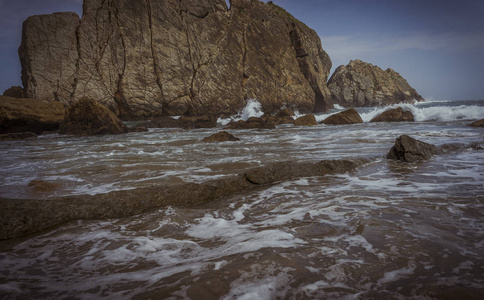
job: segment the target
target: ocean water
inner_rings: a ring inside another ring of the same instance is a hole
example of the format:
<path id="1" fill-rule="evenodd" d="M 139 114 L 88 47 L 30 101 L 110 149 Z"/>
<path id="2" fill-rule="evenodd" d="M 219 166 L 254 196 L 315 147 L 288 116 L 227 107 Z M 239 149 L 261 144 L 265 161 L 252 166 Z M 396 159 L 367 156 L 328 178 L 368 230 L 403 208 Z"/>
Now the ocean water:
<path id="1" fill-rule="evenodd" d="M 484 129 L 468 127 L 471 122 L 484 117 L 484 101 L 435 101 L 401 106 L 415 114 L 416 123 L 368 123 L 370 119 L 388 108 L 358 108 L 365 123 L 356 125 L 301 127 L 282 125 L 275 130 L 229 130 L 242 141 L 216 144 L 200 143 L 203 138 L 219 131 L 229 120 L 219 120 L 219 128 L 194 130 L 154 129 L 144 133 L 96 137 L 74 137 L 51 134 L 33 140 L 0 142 L 0 198 L 49 199 L 60 196 L 105 193 L 111 191 L 183 182 L 199 182 L 240 173 L 247 169 L 276 161 L 296 160 L 301 161 L 363 157 L 371 158 L 372 162 L 352 172 L 320 177 L 303 178 L 244 191 L 204 205 L 190 208 L 168 207 L 145 214 L 119 219 L 73 222 L 26 238 L 13 241 L 0 241 L 0 299 L 375 299 L 481 299 L 484 289 L 484 152 L 471 147 L 436 156 L 426 162 L 408 164 L 386 160 L 385 156 L 398 136 L 405 134 L 434 145 L 484 143 Z M 60 184 L 53 194 L 33 192 L 27 185 L 33 178 Z M 250 101 L 244 111 L 229 119 L 246 119 L 263 113 L 257 101 Z M 330 114 L 316 116 L 321 121 Z"/>

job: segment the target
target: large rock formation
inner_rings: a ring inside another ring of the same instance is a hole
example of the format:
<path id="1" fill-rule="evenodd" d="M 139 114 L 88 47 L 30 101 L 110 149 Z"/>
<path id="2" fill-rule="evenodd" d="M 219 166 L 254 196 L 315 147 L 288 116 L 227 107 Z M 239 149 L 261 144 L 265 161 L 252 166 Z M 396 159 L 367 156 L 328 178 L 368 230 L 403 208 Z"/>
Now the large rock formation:
<path id="1" fill-rule="evenodd" d="M 383 70 L 378 67 L 360 60 L 352 60 L 347 66 L 339 66 L 335 71 L 328 82 L 328 86 L 332 94 L 334 103 L 339 104 L 345 107 L 355 107 L 378 106 L 389 105 L 399 103 L 411 103 L 424 100 L 407 82 L 400 74 L 391 69 Z"/>
<path id="2" fill-rule="evenodd" d="M 317 34 L 277 5 L 256 0 L 232 0 L 230 10 L 224 0 L 144 0 L 84 0 L 82 19 L 74 13 L 60 13 L 30 17 L 24 22 L 22 43 L 19 51 L 22 67 L 22 80 L 27 96 L 41 100 L 58 100 L 68 105 L 84 97 L 96 99 L 125 119 L 138 119 L 163 115 L 184 114 L 196 115 L 218 113 L 235 113 L 243 107 L 246 99 L 255 98 L 261 102 L 264 111 L 272 112 L 283 106 L 297 109 L 301 112 L 324 111 L 331 107 L 331 96 L 326 84 L 331 66 L 330 58 L 323 50 Z"/>
<path id="3" fill-rule="evenodd" d="M 33 133 L 40 134 L 45 131 L 54 131 L 58 129 L 60 124 L 64 119 L 65 110 L 62 103 L 53 101 L 36 101 L 32 99 L 14 98 L 4 96 L 0 96 L 0 133 L 9 133 L 24 132 L 28 131 Z"/>

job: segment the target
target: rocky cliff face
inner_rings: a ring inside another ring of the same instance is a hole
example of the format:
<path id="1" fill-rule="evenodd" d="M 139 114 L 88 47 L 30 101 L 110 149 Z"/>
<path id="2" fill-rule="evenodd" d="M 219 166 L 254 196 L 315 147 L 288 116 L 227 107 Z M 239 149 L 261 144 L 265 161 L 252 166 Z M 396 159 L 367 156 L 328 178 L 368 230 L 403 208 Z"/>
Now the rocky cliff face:
<path id="1" fill-rule="evenodd" d="M 400 103 L 411 103 L 424 100 L 407 82 L 400 74 L 391 69 L 383 70 L 378 67 L 360 60 L 354 60 L 345 66 L 339 66 L 329 80 L 328 86 L 333 96 L 333 103 L 348 107 L 379 106 Z"/>
<path id="2" fill-rule="evenodd" d="M 82 19 L 73 13 L 58 13 L 31 17 L 24 22 L 22 43 L 19 52 L 22 65 L 22 80 L 27 96 L 42 100 L 58 100 L 67 105 L 86 97 L 96 99 L 125 119 L 139 119 L 161 115 L 180 114 L 234 113 L 244 106 L 247 98 L 258 98 L 265 111 L 271 112 L 283 106 L 298 109 L 302 112 L 323 111 L 331 108 L 331 95 L 326 84 L 331 66 L 331 59 L 322 49 L 320 40 L 316 33 L 276 5 L 255 0 L 232 0 L 230 10 L 223 0 L 84 0 Z"/>

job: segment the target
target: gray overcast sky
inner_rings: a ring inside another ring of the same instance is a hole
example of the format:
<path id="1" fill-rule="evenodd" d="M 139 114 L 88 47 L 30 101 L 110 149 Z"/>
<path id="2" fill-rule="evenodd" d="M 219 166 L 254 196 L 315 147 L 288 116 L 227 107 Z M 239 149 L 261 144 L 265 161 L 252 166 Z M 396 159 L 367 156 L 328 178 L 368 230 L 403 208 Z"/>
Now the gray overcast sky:
<path id="1" fill-rule="evenodd" d="M 338 65 L 346 64 L 352 59 L 361 59 L 385 69 L 390 67 L 398 72 L 427 99 L 484 99 L 484 19 L 482 15 L 484 11 L 484 0 L 466 0 L 458 1 L 436 0 L 272 0 L 315 30 L 320 35 L 323 47 L 329 54 L 333 62 L 333 71 Z M 82 0 L 0 0 L 0 93 L 12 85 L 21 85 L 20 74 L 20 66 L 17 49 L 20 44 L 22 22 L 30 15 L 50 13 L 60 11 L 72 11 L 82 14 Z"/>

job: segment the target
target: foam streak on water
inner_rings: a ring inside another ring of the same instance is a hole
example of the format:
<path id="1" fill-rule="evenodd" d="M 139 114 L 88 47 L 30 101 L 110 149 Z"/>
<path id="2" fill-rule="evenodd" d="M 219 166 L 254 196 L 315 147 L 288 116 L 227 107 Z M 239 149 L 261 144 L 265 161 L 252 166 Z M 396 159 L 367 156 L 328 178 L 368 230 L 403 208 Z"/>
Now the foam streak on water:
<path id="1" fill-rule="evenodd" d="M 47 202 L 50 195 L 32 193 L 26 186 L 31 179 L 42 179 L 61 183 L 57 195 L 92 193 L 185 181 L 202 182 L 212 178 L 240 173 L 245 169 L 274 161 L 289 160 L 312 160 L 364 156 L 377 158 L 374 162 L 350 173 L 300 179 L 245 191 L 202 206 L 189 208 L 169 207 L 153 212 L 116 220 L 76 221 L 44 233 L 0 247 L 0 298 L 39 299 L 94 298 L 141 299 L 417 299 L 461 298 L 479 299 L 484 292 L 484 158 L 482 150 L 469 149 L 437 156 L 426 162 L 411 165 L 388 161 L 384 157 L 397 136 L 407 134 L 433 144 L 483 142 L 484 134 L 481 129 L 466 126 L 469 122 L 455 115 L 454 119 L 425 120 L 414 123 L 367 123 L 355 125 L 300 128 L 284 125 L 275 130 L 232 130 L 241 141 L 213 145 L 199 142 L 217 129 L 184 131 L 160 130 L 116 136 L 79 138 L 50 135 L 34 140 L 0 143 L 0 192 L 2 196 L 45 197 Z M 438 108 L 421 104 L 408 108 L 422 111 L 427 115 Z M 368 117 L 380 108 L 360 110 Z"/>

